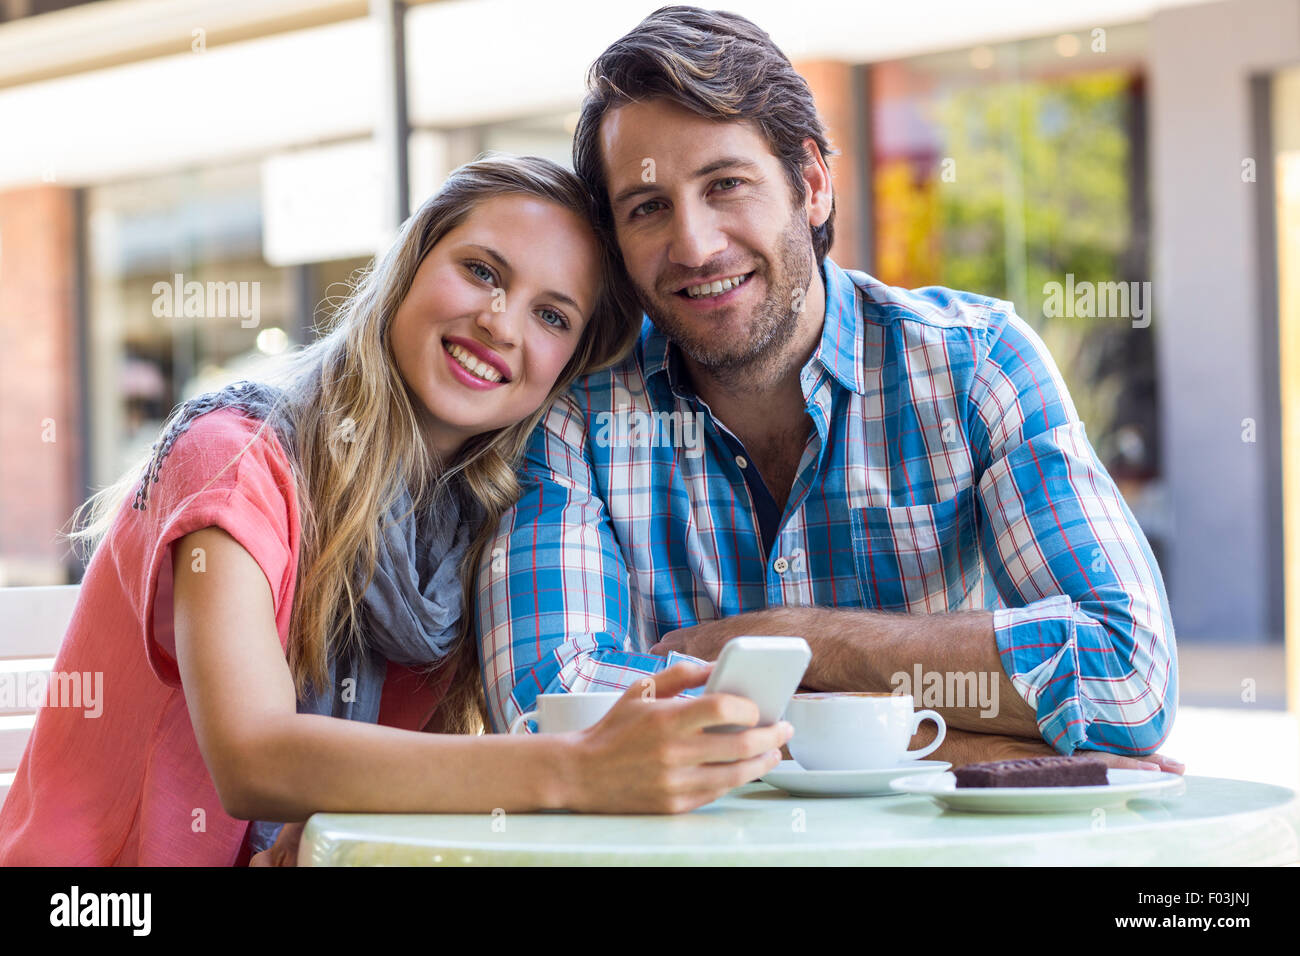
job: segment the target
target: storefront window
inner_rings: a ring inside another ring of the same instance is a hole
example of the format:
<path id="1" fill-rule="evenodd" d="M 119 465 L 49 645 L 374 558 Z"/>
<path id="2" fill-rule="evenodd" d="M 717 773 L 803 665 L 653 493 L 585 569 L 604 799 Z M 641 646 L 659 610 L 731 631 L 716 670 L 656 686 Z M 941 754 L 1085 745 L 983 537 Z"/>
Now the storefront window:
<path id="1" fill-rule="evenodd" d="M 264 261 L 259 165 L 251 164 L 172 174 L 144 181 L 99 186 L 88 191 L 89 345 L 92 483 L 97 487 L 114 480 L 150 448 L 173 407 L 185 399 L 242 378 L 256 377 L 261 363 L 311 338 L 313 324 L 325 324 L 329 304 L 346 296 L 353 273 L 370 262 L 366 257 L 304 266 L 272 267 Z"/>
<path id="2" fill-rule="evenodd" d="M 1128 26 L 877 64 L 871 71 L 873 239 L 876 275 L 885 282 L 909 287 L 942 285 L 1008 299 L 1042 337 L 1059 365 L 1095 448 L 1146 525 L 1158 527 L 1158 440 L 1146 190 L 1142 26 Z M 1098 294 L 1089 303 L 1075 292 L 1089 287 Z"/>

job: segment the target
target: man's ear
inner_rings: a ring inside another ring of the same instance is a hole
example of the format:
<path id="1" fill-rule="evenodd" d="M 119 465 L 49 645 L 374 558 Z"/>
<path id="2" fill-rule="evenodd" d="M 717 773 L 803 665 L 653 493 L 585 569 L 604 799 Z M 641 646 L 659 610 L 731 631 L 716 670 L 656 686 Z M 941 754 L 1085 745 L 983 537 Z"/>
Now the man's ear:
<path id="1" fill-rule="evenodd" d="M 802 173 L 807 187 L 805 195 L 805 207 L 808 214 L 809 225 L 814 228 L 821 226 L 829 218 L 832 207 L 833 194 L 831 175 L 816 141 L 810 137 L 806 139 L 803 144 L 807 157 Z"/>

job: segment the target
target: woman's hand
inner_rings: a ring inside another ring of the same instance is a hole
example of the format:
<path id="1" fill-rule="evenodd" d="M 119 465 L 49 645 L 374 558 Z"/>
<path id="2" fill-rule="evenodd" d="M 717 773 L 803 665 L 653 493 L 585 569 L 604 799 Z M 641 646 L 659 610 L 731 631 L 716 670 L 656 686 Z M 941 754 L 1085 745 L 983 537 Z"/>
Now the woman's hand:
<path id="1" fill-rule="evenodd" d="M 291 867 L 297 865 L 298 850 L 305 823 L 285 823 L 271 847 L 252 856 L 248 866 L 278 866 Z"/>
<path id="2" fill-rule="evenodd" d="M 768 727 L 755 727 L 760 715 L 754 702 L 736 695 L 708 694 L 695 699 L 674 698 L 681 691 L 704 684 L 712 668 L 691 664 L 680 664 L 635 683 L 600 722 L 587 730 L 568 735 L 573 745 L 576 790 L 564 804 L 574 810 L 615 813 L 677 813 L 697 808 L 770 771 L 781 759 L 780 750 L 794 731 L 785 721 Z M 704 728 L 722 724 L 740 725 L 751 729 L 733 733 L 709 733 Z"/>

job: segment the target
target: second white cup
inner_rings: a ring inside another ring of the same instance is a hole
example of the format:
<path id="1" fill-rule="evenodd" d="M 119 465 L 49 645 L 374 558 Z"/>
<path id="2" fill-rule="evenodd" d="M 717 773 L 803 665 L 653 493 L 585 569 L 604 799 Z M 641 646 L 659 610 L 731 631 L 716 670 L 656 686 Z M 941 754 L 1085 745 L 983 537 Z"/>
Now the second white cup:
<path id="1" fill-rule="evenodd" d="M 577 693 L 543 694 L 536 697 L 536 708 L 521 714 L 512 721 L 509 732 L 513 734 L 528 732 L 527 721 L 536 720 L 539 733 L 560 733 L 585 729 L 600 721 L 604 716 L 623 695 L 619 692 Z"/>
<path id="2" fill-rule="evenodd" d="M 920 759 L 937 749 L 947 733 L 943 717 L 933 710 L 914 711 L 913 696 L 882 693 L 807 693 L 795 695 L 788 704 L 785 717 L 793 726 L 794 734 L 788 745 L 791 756 L 805 770 L 852 770 L 892 768 L 904 761 Z M 912 737 L 924 719 L 931 719 L 938 724 L 938 733 L 929 746 L 916 750 L 907 750 Z"/>

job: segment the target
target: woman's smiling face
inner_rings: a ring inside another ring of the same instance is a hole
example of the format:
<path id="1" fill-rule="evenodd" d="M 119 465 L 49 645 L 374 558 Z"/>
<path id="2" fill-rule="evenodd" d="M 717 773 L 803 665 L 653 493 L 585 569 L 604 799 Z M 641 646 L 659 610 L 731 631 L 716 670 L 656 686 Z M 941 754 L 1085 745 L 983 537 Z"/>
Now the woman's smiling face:
<path id="1" fill-rule="evenodd" d="M 504 194 L 479 202 L 462 222 L 443 236 L 423 259 L 390 328 L 392 351 L 401 376 L 421 403 L 427 441 L 441 458 L 446 461 L 473 435 L 512 425 L 540 408 L 576 348 L 600 293 L 600 247 L 591 226 L 581 217 L 558 204 L 526 194 Z"/>

